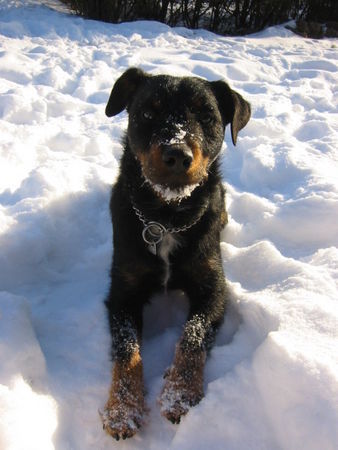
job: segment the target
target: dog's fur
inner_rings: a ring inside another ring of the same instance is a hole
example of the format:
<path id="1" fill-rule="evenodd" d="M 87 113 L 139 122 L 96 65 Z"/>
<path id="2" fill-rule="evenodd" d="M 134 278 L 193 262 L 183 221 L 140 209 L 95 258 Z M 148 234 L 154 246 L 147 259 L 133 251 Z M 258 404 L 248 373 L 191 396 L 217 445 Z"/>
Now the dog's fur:
<path id="1" fill-rule="evenodd" d="M 142 360 L 140 354 L 143 306 L 154 292 L 164 289 L 179 289 L 185 292 L 189 300 L 190 310 L 181 338 L 177 346 L 173 364 L 166 373 L 164 386 L 159 399 L 162 415 L 177 424 L 183 415 L 203 398 L 203 371 L 207 353 L 211 346 L 216 332 L 223 320 L 227 297 L 220 250 L 220 232 L 227 222 L 224 191 L 219 172 L 219 154 L 223 143 L 225 127 L 230 123 L 233 143 L 235 144 L 238 132 L 246 125 L 250 117 L 250 105 L 223 81 L 210 82 L 194 77 L 151 76 L 136 68 L 130 68 L 118 79 L 113 87 L 106 109 L 107 116 L 112 117 L 127 108 L 129 119 L 119 177 L 113 189 L 111 202 L 114 242 L 114 252 L 111 273 L 111 287 L 106 301 L 112 338 L 112 356 L 115 361 L 110 394 L 102 418 L 105 430 L 116 439 L 132 436 L 142 424 L 145 411 Z M 170 230 L 164 233 L 162 241 L 149 247 L 142 234 L 150 241 L 154 231 L 142 231 L 152 220 Z"/>

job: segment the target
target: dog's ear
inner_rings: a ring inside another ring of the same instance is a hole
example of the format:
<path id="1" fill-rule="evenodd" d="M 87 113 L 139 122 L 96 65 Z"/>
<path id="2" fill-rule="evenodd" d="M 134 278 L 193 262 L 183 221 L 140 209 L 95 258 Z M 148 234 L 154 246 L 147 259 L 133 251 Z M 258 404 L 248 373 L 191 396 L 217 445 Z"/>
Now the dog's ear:
<path id="1" fill-rule="evenodd" d="M 251 115 L 251 108 L 249 103 L 239 94 L 230 88 L 226 82 L 220 80 L 210 83 L 212 90 L 217 100 L 218 104 L 223 120 L 225 126 L 229 123 L 231 123 L 231 135 L 233 144 L 236 145 L 238 132 L 248 123 Z"/>
<path id="2" fill-rule="evenodd" d="M 140 69 L 136 68 L 131 68 L 126 70 L 115 83 L 111 92 L 108 102 L 106 106 L 105 112 L 108 117 L 111 117 L 118 114 L 128 107 L 131 100 L 137 89 L 144 79 L 149 76 Z"/>

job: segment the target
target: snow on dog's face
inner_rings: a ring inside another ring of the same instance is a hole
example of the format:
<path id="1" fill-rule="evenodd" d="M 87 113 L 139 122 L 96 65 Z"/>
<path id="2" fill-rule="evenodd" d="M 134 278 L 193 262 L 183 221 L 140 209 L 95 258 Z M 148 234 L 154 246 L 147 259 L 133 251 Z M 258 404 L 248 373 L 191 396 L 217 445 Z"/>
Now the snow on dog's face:
<path id="1" fill-rule="evenodd" d="M 176 77 L 164 75 L 151 76 L 136 68 L 132 68 L 126 71 L 115 83 L 106 108 L 106 113 L 109 118 L 127 108 L 129 115 L 127 138 L 128 145 L 140 163 L 145 180 L 164 198 L 169 201 L 189 196 L 194 189 L 208 177 L 208 169 L 218 156 L 223 142 L 225 126 L 231 122 L 233 144 L 235 145 L 238 131 L 245 126 L 250 117 L 250 106 L 240 95 L 230 89 L 224 81 L 209 82 L 195 77 Z"/>

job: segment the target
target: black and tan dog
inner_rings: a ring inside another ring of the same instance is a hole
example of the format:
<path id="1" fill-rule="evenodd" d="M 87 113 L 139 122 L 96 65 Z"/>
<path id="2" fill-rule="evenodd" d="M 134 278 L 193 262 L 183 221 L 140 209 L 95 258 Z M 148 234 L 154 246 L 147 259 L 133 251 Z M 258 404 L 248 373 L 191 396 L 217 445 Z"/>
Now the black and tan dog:
<path id="1" fill-rule="evenodd" d="M 181 289 L 187 294 L 190 306 L 189 314 L 176 350 L 173 363 L 166 373 L 164 386 L 159 399 L 163 416 L 175 423 L 203 398 L 203 374 L 206 356 L 224 316 L 227 296 L 220 251 L 220 233 L 227 221 L 224 192 L 219 172 L 219 157 L 226 125 L 231 124 L 232 142 L 236 144 L 237 134 L 247 123 L 250 117 L 250 105 L 223 81 L 210 82 L 194 77 L 151 76 L 136 68 L 130 68 L 117 80 L 112 90 L 106 109 L 107 116 L 112 117 L 127 108 L 129 119 L 119 177 L 113 189 L 111 203 L 114 243 L 114 252 L 111 273 L 111 287 L 106 303 L 109 314 L 114 364 L 110 394 L 104 410 L 101 414 L 105 430 L 116 439 L 131 437 L 142 424 L 145 410 L 142 361 L 140 353 L 143 307 L 153 293 L 165 289 Z"/>

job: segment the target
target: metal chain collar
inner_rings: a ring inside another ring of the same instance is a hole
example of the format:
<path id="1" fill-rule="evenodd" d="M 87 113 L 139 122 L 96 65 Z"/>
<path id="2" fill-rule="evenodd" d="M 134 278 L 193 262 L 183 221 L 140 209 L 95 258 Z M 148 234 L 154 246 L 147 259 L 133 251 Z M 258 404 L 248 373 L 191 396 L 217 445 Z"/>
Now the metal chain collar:
<path id="1" fill-rule="evenodd" d="M 145 243 L 148 244 L 148 249 L 152 254 L 157 255 L 157 245 L 162 242 L 163 239 L 166 234 L 171 234 L 178 233 L 186 231 L 191 228 L 200 221 L 201 217 L 203 216 L 204 212 L 199 216 L 191 223 L 187 225 L 180 227 L 166 227 L 162 224 L 158 222 L 154 221 L 147 221 L 145 217 L 141 211 L 132 203 L 132 207 L 136 215 L 144 226 L 142 233 L 142 237 Z"/>

